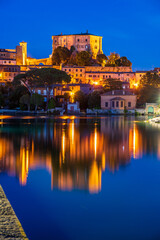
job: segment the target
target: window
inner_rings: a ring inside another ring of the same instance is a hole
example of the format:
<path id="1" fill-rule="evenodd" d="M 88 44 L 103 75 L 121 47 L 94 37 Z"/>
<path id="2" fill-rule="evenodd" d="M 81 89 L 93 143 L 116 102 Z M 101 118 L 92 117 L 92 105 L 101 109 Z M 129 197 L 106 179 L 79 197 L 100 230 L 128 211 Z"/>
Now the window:
<path id="1" fill-rule="evenodd" d="M 88 47 L 86 44 L 85 48 L 87 49 Z"/>
<path id="2" fill-rule="evenodd" d="M 79 74 L 76 74 L 76 78 L 78 75 Z"/>
<path id="3" fill-rule="evenodd" d="M 112 108 L 114 108 L 114 101 L 112 101 Z"/>
<path id="4" fill-rule="evenodd" d="M 79 39 L 76 40 L 79 42 Z"/>
<path id="5" fill-rule="evenodd" d="M 76 73 L 78 70 L 79 69 L 76 69 Z"/>
<path id="6" fill-rule="evenodd" d="M 86 43 L 88 41 L 86 38 Z"/>
<path id="7" fill-rule="evenodd" d="M 116 106 L 118 109 L 119 105 L 119 101 L 116 101 Z"/>
<path id="8" fill-rule="evenodd" d="M 43 94 L 46 95 L 46 90 L 43 90 Z"/>
<path id="9" fill-rule="evenodd" d="M 121 101 L 121 107 L 123 107 L 123 101 Z"/>
<path id="10" fill-rule="evenodd" d="M 108 107 L 108 102 L 105 102 L 105 107 Z"/>
<path id="11" fill-rule="evenodd" d="M 131 107 L 131 102 L 128 102 L 128 107 Z"/>
<path id="12" fill-rule="evenodd" d="M 41 94 L 41 90 L 38 90 L 38 94 Z"/>
<path id="13" fill-rule="evenodd" d="M 69 73 L 71 70 L 72 69 L 69 69 Z"/>
<path id="14" fill-rule="evenodd" d="M 80 77 L 82 77 L 82 74 L 80 74 Z"/>
<path id="15" fill-rule="evenodd" d="M 97 40 L 94 41 L 97 43 Z"/>
<path id="16" fill-rule="evenodd" d="M 82 72 L 82 69 L 80 69 L 80 72 Z"/>

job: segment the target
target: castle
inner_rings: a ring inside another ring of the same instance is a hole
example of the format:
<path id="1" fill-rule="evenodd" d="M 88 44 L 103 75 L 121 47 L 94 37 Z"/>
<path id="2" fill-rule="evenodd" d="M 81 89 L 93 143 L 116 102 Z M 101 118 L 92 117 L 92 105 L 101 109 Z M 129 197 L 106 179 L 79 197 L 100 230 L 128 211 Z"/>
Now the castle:
<path id="1" fill-rule="evenodd" d="M 124 82 L 129 82 L 131 87 L 137 87 L 140 79 L 146 72 L 133 72 L 131 67 L 113 67 L 91 66 L 86 66 L 82 67 L 74 66 L 52 66 L 52 55 L 54 51 L 58 46 L 65 47 L 69 49 L 73 46 L 77 52 L 88 50 L 92 53 L 93 58 L 96 58 L 97 54 L 103 53 L 102 46 L 102 37 L 97 35 L 91 34 L 87 32 L 86 33 L 65 35 L 61 34 L 52 36 L 52 54 L 47 58 L 39 59 L 27 57 L 27 42 L 20 42 L 18 47 L 17 45 L 15 49 L 0 49 L 0 83 L 5 85 L 5 82 L 12 81 L 17 74 L 25 72 L 34 68 L 42 68 L 48 67 L 60 69 L 67 72 L 71 77 L 71 83 L 76 84 L 81 84 L 102 85 L 104 80 L 108 78 L 116 78 Z"/>

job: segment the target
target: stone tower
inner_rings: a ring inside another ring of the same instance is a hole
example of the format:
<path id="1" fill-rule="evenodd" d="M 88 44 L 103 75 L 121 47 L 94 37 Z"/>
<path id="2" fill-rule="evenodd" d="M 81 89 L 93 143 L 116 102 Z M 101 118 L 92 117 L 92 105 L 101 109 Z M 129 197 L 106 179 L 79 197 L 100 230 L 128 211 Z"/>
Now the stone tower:
<path id="1" fill-rule="evenodd" d="M 22 65 L 26 65 L 27 59 L 27 42 L 23 42 L 25 41 L 19 43 L 22 48 Z"/>
<path id="2" fill-rule="evenodd" d="M 20 42 L 20 44 L 19 42 L 20 46 L 16 46 L 16 64 L 19 65 L 26 65 L 27 63 L 27 42 Z"/>

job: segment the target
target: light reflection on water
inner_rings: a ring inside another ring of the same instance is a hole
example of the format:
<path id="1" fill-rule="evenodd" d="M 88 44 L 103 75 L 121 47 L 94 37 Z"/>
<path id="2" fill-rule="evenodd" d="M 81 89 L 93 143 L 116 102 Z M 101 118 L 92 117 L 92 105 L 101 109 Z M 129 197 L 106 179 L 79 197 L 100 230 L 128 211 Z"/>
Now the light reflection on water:
<path id="1" fill-rule="evenodd" d="M 143 123 L 140 121 L 132 121 L 135 119 L 125 119 L 124 117 L 104 118 L 76 118 L 73 116 L 69 117 L 63 117 L 51 119 L 44 118 L 43 123 L 40 119 L 33 117 L 22 117 L 18 120 L 12 119 L 1 124 L 0 133 L 0 168 L 1 172 L 6 172 L 11 176 L 18 176 L 20 185 L 26 185 L 28 175 L 30 170 L 44 167 L 51 173 L 51 189 L 57 188 L 61 190 L 69 190 L 76 189 L 87 190 L 91 193 L 97 193 L 101 191 L 102 179 L 102 174 L 106 169 L 113 173 L 118 170 L 120 166 L 124 166 L 130 163 L 131 158 L 136 159 L 142 157 L 149 147 L 151 151 L 155 151 L 159 159 L 160 155 L 160 149 L 158 143 L 155 150 L 153 143 L 160 138 L 159 135 L 154 135 L 153 141 L 148 129 L 148 123 Z M 1 119 L 10 119 L 10 117 L 1 116 Z M 28 120 L 23 122 L 22 120 Z"/>
<path id="2" fill-rule="evenodd" d="M 99 117 L 95 118 L 67 117 L 20 117 L 0 116 L 0 181 L 26 233 L 31 240 L 52 239 L 79 240 L 83 239 L 118 240 L 146 240 L 160 239 L 159 223 L 160 219 L 160 195 L 159 191 L 160 181 L 160 132 L 159 125 L 152 125 L 140 118 L 128 117 Z"/>

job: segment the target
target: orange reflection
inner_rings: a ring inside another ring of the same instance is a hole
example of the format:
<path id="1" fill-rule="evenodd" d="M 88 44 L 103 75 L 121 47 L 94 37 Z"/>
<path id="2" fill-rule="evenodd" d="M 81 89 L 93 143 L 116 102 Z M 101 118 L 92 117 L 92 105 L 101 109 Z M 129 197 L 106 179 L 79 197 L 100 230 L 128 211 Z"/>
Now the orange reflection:
<path id="1" fill-rule="evenodd" d="M 24 131 L 23 126 L 18 129 L 23 131 L 17 134 L 16 129 L 9 132 L 5 125 L 1 128 L 0 135 L 0 170 L 4 171 L 13 176 L 18 176 L 21 185 L 26 185 L 29 171 L 39 168 L 46 168 L 51 174 L 51 189 L 57 188 L 63 190 L 81 189 L 89 191 L 91 193 L 97 193 L 101 191 L 102 179 L 102 174 L 106 169 L 113 173 L 118 171 L 119 167 L 126 165 L 130 162 L 132 155 L 134 159 L 141 157 L 142 155 L 152 143 L 152 134 L 145 138 L 144 136 L 147 130 L 138 127 L 137 123 L 131 124 L 124 119 L 124 117 L 114 118 L 103 118 L 96 120 L 96 124 L 93 123 L 91 118 L 82 119 L 78 119 L 74 117 L 61 118 L 61 122 L 47 122 L 47 120 L 39 126 L 33 127 L 30 125 L 26 125 L 27 131 Z M 158 145 L 157 154 L 159 154 L 159 143 Z"/>

